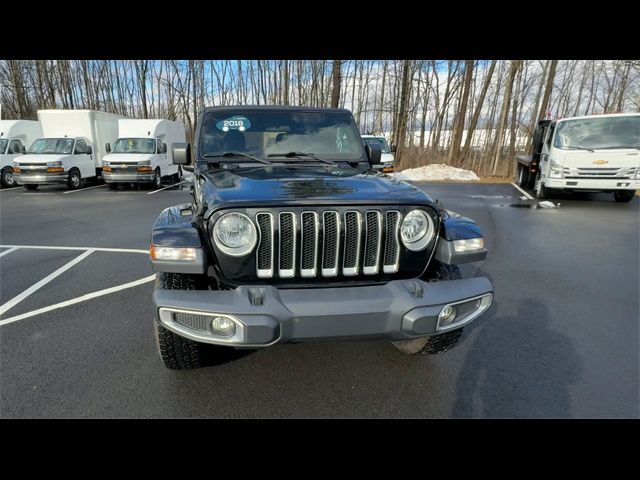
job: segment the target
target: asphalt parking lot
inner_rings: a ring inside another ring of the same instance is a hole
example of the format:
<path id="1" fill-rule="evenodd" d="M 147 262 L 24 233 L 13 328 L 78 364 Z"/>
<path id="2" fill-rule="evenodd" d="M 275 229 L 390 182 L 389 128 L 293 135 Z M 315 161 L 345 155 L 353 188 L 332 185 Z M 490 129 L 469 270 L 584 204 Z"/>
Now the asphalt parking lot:
<path id="1" fill-rule="evenodd" d="M 418 184 L 452 210 L 475 219 L 482 227 L 490 254 L 484 262 L 462 269 L 466 275 L 487 275 L 495 285 L 495 302 L 486 317 L 467 328 L 460 346 L 439 356 L 404 356 L 384 340 L 281 345 L 225 358 L 217 366 L 191 371 L 167 371 L 156 354 L 153 335 L 152 272 L 146 254 L 151 226 L 161 209 L 190 199 L 187 183 L 156 192 L 126 188 L 111 191 L 100 186 L 67 194 L 61 186 L 42 187 L 34 193 L 19 188 L 0 191 L 0 418 L 258 417 L 337 418 L 353 417 L 456 418 L 638 418 L 640 414 L 639 329 L 640 197 L 627 204 L 616 204 L 610 194 L 563 195 L 553 200 L 560 208 L 542 209 L 509 184 Z"/>

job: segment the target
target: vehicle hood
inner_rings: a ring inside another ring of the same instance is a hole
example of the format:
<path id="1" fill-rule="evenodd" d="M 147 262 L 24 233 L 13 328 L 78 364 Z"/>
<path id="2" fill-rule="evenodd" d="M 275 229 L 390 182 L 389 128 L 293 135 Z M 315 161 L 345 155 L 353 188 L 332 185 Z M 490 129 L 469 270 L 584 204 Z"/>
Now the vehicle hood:
<path id="1" fill-rule="evenodd" d="M 550 158 L 565 167 L 588 168 L 609 168 L 638 167 L 640 160 L 640 152 L 636 149 L 598 150 L 592 152 L 584 150 L 554 151 Z"/>
<path id="2" fill-rule="evenodd" d="M 14 162 L 22 164 L 45 164 L 51 162 L 64 161 L 71 158 L 71 155 L 57 154 L 30 154 L 26 155 L 21 155 L 15 158 L 14 157 Z"/>
<path id="3" fill-rule="evenodd" d="M 390 153 L 382 153 L 381 156 L 381 163 L 393 163 L 394 161 L 394 155 Z"/>
<path id="4" fill-rule="evenodd" d="M 103 156 L 103 162 L 118 163 L 138 163 L 144 161 L 150 161 L 154 154 L 137 154 L 115 153 L 111 153 Z"/>
<path id="5" fill-rule="evenodd" d="M 408 183 L 380 173 L 366 172 L 353 175 L 338 169 L 311 168 L 260 167 L 242 171 L 217 170 L 200 173 L 205 179 L 196 179 L 201 187 L 203 198 L 209 209 L 215 209 L 236 206 L 259 206 L 291 204 L 301 205 L 398 204 L 418 204 L 435 206 L 434 200 L 421 190 Z"/>

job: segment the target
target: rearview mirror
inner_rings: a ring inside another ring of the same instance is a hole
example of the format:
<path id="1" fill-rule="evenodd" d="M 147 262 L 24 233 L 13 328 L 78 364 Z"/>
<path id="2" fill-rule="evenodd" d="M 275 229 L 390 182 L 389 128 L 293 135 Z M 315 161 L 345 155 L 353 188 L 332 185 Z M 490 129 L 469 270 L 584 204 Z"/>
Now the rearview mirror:
<path id="1" fill-rule="evenodd" d="M 162 153 L 166 154 L 167 152 L 167 146 L 166 144 L 162 144 Z"/>
<path id="2" fill-rule="evenodd" d="M 365 149 L 370 165 L 376 165 L 381 163 L 381 149 L 380 145 L 366 145 Z"/>
<path id="3" fill-rule="evenodd" d="M 191 163 L 191 158 L 190 143 L 172 143 L 172 152 L 173 164 L 180 165 L 187 165 Z"/>
<path id="4" fill-rule="evenodd" d="M 91 146 L 87 146 L 86 148 L 86 152 L 84 153 L 88 154 L 92 154 L 92 148 Z"/>
<path id="5" fill-rule="evenodd" d="M 23 145 L 21 145 L 20 149 L 21 153 L 25 154 L 26 152 L 26 147 Z"/>
<path id="6" fill-rule="evenodd" d="M 111 147 L 110 143 L 106 143 L 105 148 L 106 152 L 109 153 L 111 152 Z"/>

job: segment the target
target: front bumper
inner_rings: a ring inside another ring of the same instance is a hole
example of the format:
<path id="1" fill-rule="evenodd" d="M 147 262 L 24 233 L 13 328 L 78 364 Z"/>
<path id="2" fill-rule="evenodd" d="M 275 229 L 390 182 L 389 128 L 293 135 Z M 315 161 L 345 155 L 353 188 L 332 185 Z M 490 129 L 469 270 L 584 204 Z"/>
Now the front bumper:
<path id="1" fill-rule="evenodd" d="M 553 178 L 548 178 L 544 180 L 544 186 L 548 188 L 572 190 L 629 190 L 640 189 L 640 180 L 612 178 L 610 179 L 592 179 L 570 178 L 563 178 L 559 179 Z"/>
<path id="2" fill-rule="evenodd" d="M 138 173 L 134 171 L 132 172 L 121 173 L 115 172 L 107 172 L 103 171 L 103 178 L 106 183 L 126 182 L 130 182 L 143 183 L 153 182 L 155 173 L 154 172 L 148 173 Z"/>
<path id="3" fill-rule="evenodd" d="M 489 308 L 493 295 L 493 285 L 484 277 L 429 283 L 419 280 L 396 280 L 383 285 L 356 287 L 301 289 L 278 289 L 272 286 L 240 286 L 234 290 L 220 291 L 197 291 L 155 290 L 153 295 L 158 323 L 179 335 L 198 342 L 241 347 L 262 347 L 282 342 L 345 338 L 374 338 L 379 337 L 400 340 L 437 334 L 457 329 L 476 319 Z M 211 328 L 211 321 L 217 315 L 228 315 L 236 325 L 236 333 L 230 337 L 217 336 Z M 445 306 L 456 303 L 460 316 L 449 325 L 441 327 L 438 316 Z"/>
<path id="4" fill-rule="evenodd" d="M 58 173 L 38 173 L 32 174 L 22 172 L 24 173 L 14 173 L 14 178 L 19 185 L 39 184 L 53 184 L 66 183 L 68 179 L 68 172 Z"/>

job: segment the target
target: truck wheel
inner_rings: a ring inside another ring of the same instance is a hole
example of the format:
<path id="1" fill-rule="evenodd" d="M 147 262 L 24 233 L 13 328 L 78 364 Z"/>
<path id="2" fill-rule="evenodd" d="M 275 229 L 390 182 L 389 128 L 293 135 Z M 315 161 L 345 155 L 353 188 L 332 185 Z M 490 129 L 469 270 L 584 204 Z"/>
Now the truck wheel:
<path id="1" fill-rule="evenodd" d="M 536 199 L 542 199 L 549 198 L 549 189 L 546 188 L 542 182 L 541 177 L 539 172 L 536 178 L 534 189 Z"/>
<path id="2" fill-rule="evenodd" d="M 397 349 L 404 353 L 413 355 L 418 353 L 429 354 L 440 353 L 448 350 L 456 344 L 462 334 L 463 328 L 452 331 L 428 337 L 421 337 L 409 340 L 391 342 Z M 457 265 L 452 265 L 444 264 L 434 259 L 429 267 L 429 281 L 440 281 L 457 280 L 462 279 L 461 271 Z"/>
<path id="3" fill-rule="evenodd" d="M 16 181 L 13 176 L 13 169 L 10 167 L 6 167 L 6 168 L 2 170 L 1 177 L 1 183 L 3 187 L 8 188 L 15 187 L 16 185 Z"/>
<path id="4" fill-rule="evenodd" d="M 173 178 L 176 183 L 180 181 L 182 177 L 183 174 L 181 166 L 178 166 L 178 172 L 173 175 Z"/>
<path id="5" fill-rule="evenodd" d="M 30 191 L 34 191 L 38 189 L 38 185 L 36 184 L 26 184 L 28 185 L 24 185 L 25 189 Z"/>
<path id="6" fill-rule="evenodd" d="M 529 174 L 528 170 L 525 166 L 521 165 L 519 165 L 518 170 L 518 179 L 517 184 L 522 188 L 527 188 L 529 181 Z"/>
<path id="7" fill-rule="evenodd" d="M 626 203 L 631 201 L 635 195 L 635 190 L 619 190 L 614 192 L 614 198 L 616 202 L 622 202 Z"/>
<path id="8" fill-rule="evenodd" d="M 117 189 L 119 185 L 117 182 L 107 183 L 107 188 L 113 190 Z"/>
<path id="9" fill-rule="evenodd" d="M 206 353 L 212 349 L 220 349 L 224 347 L 202 344 L 180 336 L 159 325 L 154 321 L 157 350 L 166 368 L 177 370 L 198 368 L 206 366 Z M 193 275 L 170 273 L 157 273 L 155 287 L 159 289 L 174 290 L 206 290 L 206 282 L 203 278 Z"/>
<path id="10" fill-rule="evenodd" d="M 157 189 L 161 188 L 161 172 L 159 167 L 155 169 L 153 181 L 153 186 L 156 190 Z"/>
<path id="11" fill-rule="evenodd" d="M 81 185 L 82 179 L 79 170 L 75 168 L 72 168 L 69 173 L 69 175 L 67 183 L 68 187 L 70 190 L 74 190 L 78 189 Z"/>

